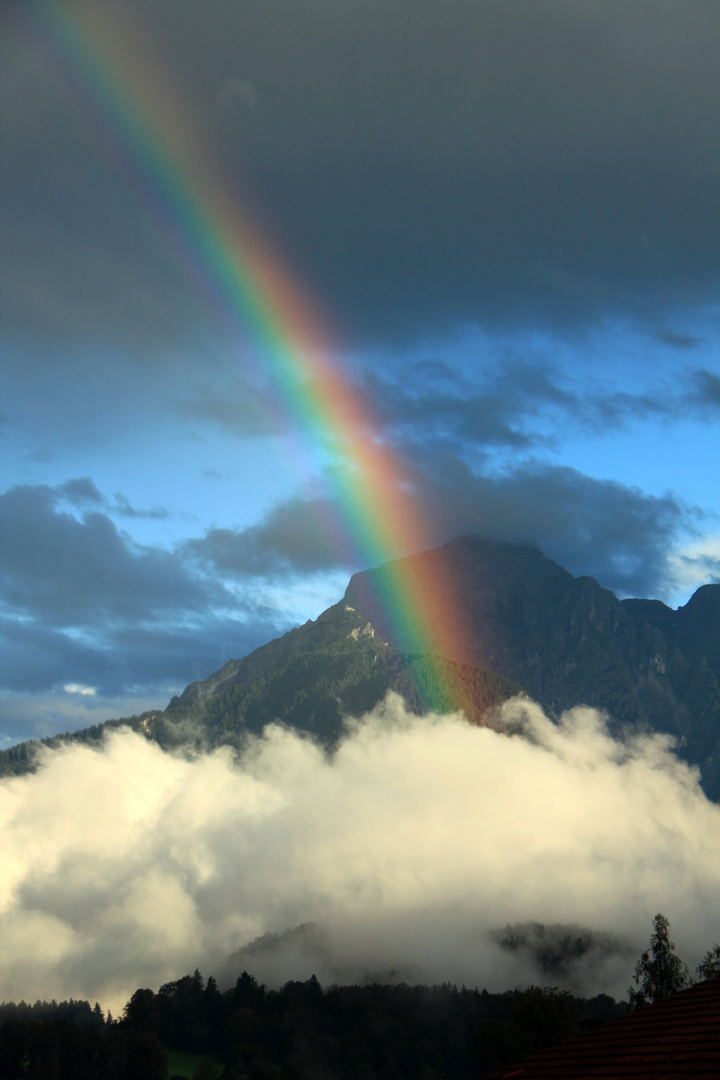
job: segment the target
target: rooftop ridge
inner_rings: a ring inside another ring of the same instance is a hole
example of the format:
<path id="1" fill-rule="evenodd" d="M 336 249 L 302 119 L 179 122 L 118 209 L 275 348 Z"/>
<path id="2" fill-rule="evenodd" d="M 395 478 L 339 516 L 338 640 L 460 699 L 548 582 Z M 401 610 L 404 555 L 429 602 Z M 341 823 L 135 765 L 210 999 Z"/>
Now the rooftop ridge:
<path id="1" fill-rule="evenodd" d="M 631 1077 L 643 1077 L 654 1080 L 716 1080 L 720 1075 L 720 977 L 702 982 L 663 1000 L 610 1022 L 589 1032 L 486 1076 L 485 1080 L 545 1080 L 549 1078 L 581 1080 L 624 1080 Z"/>

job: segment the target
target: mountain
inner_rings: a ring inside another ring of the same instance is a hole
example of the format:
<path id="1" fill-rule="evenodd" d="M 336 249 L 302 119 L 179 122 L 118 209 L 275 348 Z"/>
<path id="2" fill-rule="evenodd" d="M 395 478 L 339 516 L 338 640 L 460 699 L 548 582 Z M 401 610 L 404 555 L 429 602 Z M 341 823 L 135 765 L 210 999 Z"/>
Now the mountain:
<path id="1" fill-rule="evenodd" d="M 362 716 L 392 689 L 401 694 L 413 712 L 464 710 L 470 723 L 482 723 L 489 709 L 524 691 L 517 683 L 476 666 L 438 656 L 417 654 L 396 648 L 380 636 L 362 613 L 343 601 L 327 610 L 316 620 L 290 632 L 241 660 L 231 661 L 205 681 L 190 684 L 180 697 L 173 698 L 163 716 L 171 723 L 199 731 L 214 744 L 233 743 L 242 731 L 258 732 L 274 719 L 315 735 L 331 747 L 342 733 L 344 716 Z"/>
<path id="2" fill-rule="evenodd" d="M 164 711 L 107 723 L 112 726 L 126 722 L 167 748 L 191 740 L 199 746 L 241 745 L 246 732 L 257 732 L 274 719 L 313 733 L 331 747 L 342 731 L 343 716 L 366 712 L 392 688 L 402 694 L 415 711 L 458 707 L 442 687 L 459 687 L 459 703 L 472 723 L 486 723 L 489 709 L 524 691 L 554 717 L 574 705 L 587 704 L 606 711 L 615 730 L 624 725 L 672 733 L 684 758 L 701 767 L 705 789 L 712 799 L 720 796 L 720 585 L 705 585 L 677 612 L 654 600 L 620 600 L 590 577 L 575 578 L 535 548 L 468 537 L 402 560 L 403 577 L 422 599 L 433 625 L 446 627 L 437 656 L 414 654 L 404 629 L 379 602 L 397 568 L 394 563 L 353 575 L 343 599 L 318 617 L 186 688 Z M 24 771 L 31 766 L 35 744 L 23 744 L 0 753 L 0 773 Z M 103 725 L 99 726 L 67 737 L 89 741 L 101 738 Z"/>
<path id="3" fill-rule="evenodd" d="M 446 658 L 398 650 L 378 635 L 361 613 L 342 601 L 319 616 L 239 660 L 232 660 L 206 680 L 191 684 L 162 711 L 153 711 L 41 740 L 50 748 L 66 741 L 99 742 L 105 730 L 125 724 L 167 749 L 180 746 L 206 750 L 225 745 L 241 749 L 248 733 L 260 733 L 267 723 L 278 721 L 312 734 L 331 750 L 343 731 L 345 716 L 360 716 L 382 700 L 390 689 L 402 694 L 409 708 L 418 713 L 430 710 L 448 712 L 462 707 L 470 723 L 488 723 L 492 708 L 523 692 L 522 687 L 504 677 Z M 23 773 L 34 768 L 38 743 L 27 742 L 0 752 L 0 776 Z"/>
<path id="4" fill-rule="evenodd" d="M 715 798 L 720 798 L 720 584 L 702 585 L 684 607 L 674 610 L 656 600 L 620 599 L 590 577 L 575 578 L 535 548 L 468 537 L 406 559 L 405 574 L 413 590 L 421 590 L 432 621 L 441 622 L 448 604 L 456 613 L 455 624 L 460 630 L 444 638 L 442 652 L 448 659 L 490 670 L 518 684 L 553 717 L 574 705 L 587 704 L 606 711 L 615 730 L 627 724 L 672 733 L 684 758 L 702 768 L 704 789 Z M 390 619 L 374 597 L 384 595 L 385 579 L 394 572 L 392 564 L 353 575 L 344 600 L 364 614 L 380 635 L 403 648 L 403 630 Z"/>

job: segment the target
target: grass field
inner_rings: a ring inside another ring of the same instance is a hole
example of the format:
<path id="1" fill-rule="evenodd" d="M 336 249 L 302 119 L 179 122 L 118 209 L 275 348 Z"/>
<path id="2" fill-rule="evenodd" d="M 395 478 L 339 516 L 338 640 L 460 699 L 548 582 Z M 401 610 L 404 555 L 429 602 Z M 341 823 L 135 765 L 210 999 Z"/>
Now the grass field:
<path id="1" fill-rule="evenodd" d="M 222 1067 L 219 1061 L 211 1056 L 195 1054 L 165 1048 L 168 1060 L 168 1077 L 179 1076 L 192 1080 L 199 1064 L 205 1060 L 216 1067 L 216 1075 L 220 1074 Z"/>

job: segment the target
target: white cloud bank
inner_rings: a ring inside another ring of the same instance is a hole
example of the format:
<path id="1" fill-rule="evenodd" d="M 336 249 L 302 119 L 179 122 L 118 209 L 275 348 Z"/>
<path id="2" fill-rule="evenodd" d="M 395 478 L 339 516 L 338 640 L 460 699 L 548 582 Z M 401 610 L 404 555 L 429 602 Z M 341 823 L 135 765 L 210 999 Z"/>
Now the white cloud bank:
<path id="1" fill-rule="evenodd" d="M 535 705 L 515 701 L 504 708 L 506 722 L 523 727 L 530 740 L 470 727 L 459 716 L 415 718 L 393 697 L 353 727 L 332 761 L 309 740 L 275 726 L 253 743 L 239 766 L 225 750 L 192 760 L 173 757 L 126 729 L 111 733 L 100 752 L 76 744 L 45 754 L 39 773 L 0 782 L 0 931 L 3 943 L 0 999 L 88 997 L 117 1011 L 139 985 L 155 987 L 196 967 L 234 979 L 243 966 L 271 985 L 316 972 L 321 981 L 349 981 L 375 975 L 417 981 L 449 980 L 501 990 L 534 981 L 623 995 L 656 910 L 669 915 L 680 954 L 693 966 L 720 932 L 720 807 L 707 801 L 693 771 L 675 758 L 664 738 L 611 739 L 596 712 L 575 708 L 555 727 Z M 554 979 L 534 966 L 531 951 L 503 949 L 494 930 L 527 921 L 581 925 L 598 933 L 582 962 Z"/>

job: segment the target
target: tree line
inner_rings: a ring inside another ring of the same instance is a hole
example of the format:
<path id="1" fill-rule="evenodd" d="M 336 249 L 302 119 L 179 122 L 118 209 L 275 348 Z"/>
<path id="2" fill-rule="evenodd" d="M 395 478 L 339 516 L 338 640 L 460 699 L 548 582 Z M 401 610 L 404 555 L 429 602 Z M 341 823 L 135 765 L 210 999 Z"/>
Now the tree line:
<path id="1" fill-rule="evenodd" d="M 509 1064 L 682 989 L 692 982 L 689 969 L 677 955 L 666 916 L 656 915 L 648 949 L 637 962 L 628 1002 L 618 1002 L 604 994 L 587 1000 L 555 987 L 530 987 L 498 994 L 455 986 L 363 985 L 322 987 L 315 975 L 306 981 L 290 981 L 278 990 L 270 990 L 244 971 L 233 987 L 221 993 L 213 976 L 205 980 L 198 970 L 158 989 L 138 988 L 117 1020 L 85 1001 L 0 1004 L 0 1080 L 263 1080 L 447 1080 L 471 1080 Z M 700 979 L 720 976 L 720 944 L 709 949 L 694 974 Z M 168 1075 L 168 1050 L 194 1055 L 192 1070 Z"/>
<path id="2" fill-rule="evenodd" d="M 136 989 L 119 1018 L 103 1017 L 101 1007 L 82 1002 L 0 1006 L 0 1080 L 168 1080 L 167 1049 L 205 1056 L 195 1071 L 196 1080 L 304 1080 L 320 1076 L 347 1080 L 442 1080 L 447 1077 L 468 1080 L 620 1014 L 626 1008 L 603 994 L 587 1001 L 555 988 L 534 987 L 498 994 L 447 984 L 441 986 L 373 985 L 323 988 L 315 976 L 270 990 L 244 971 L 233 988 L 221 994 L 213 977 L 205 981 L 198 971 L 154 990 Z"/>

